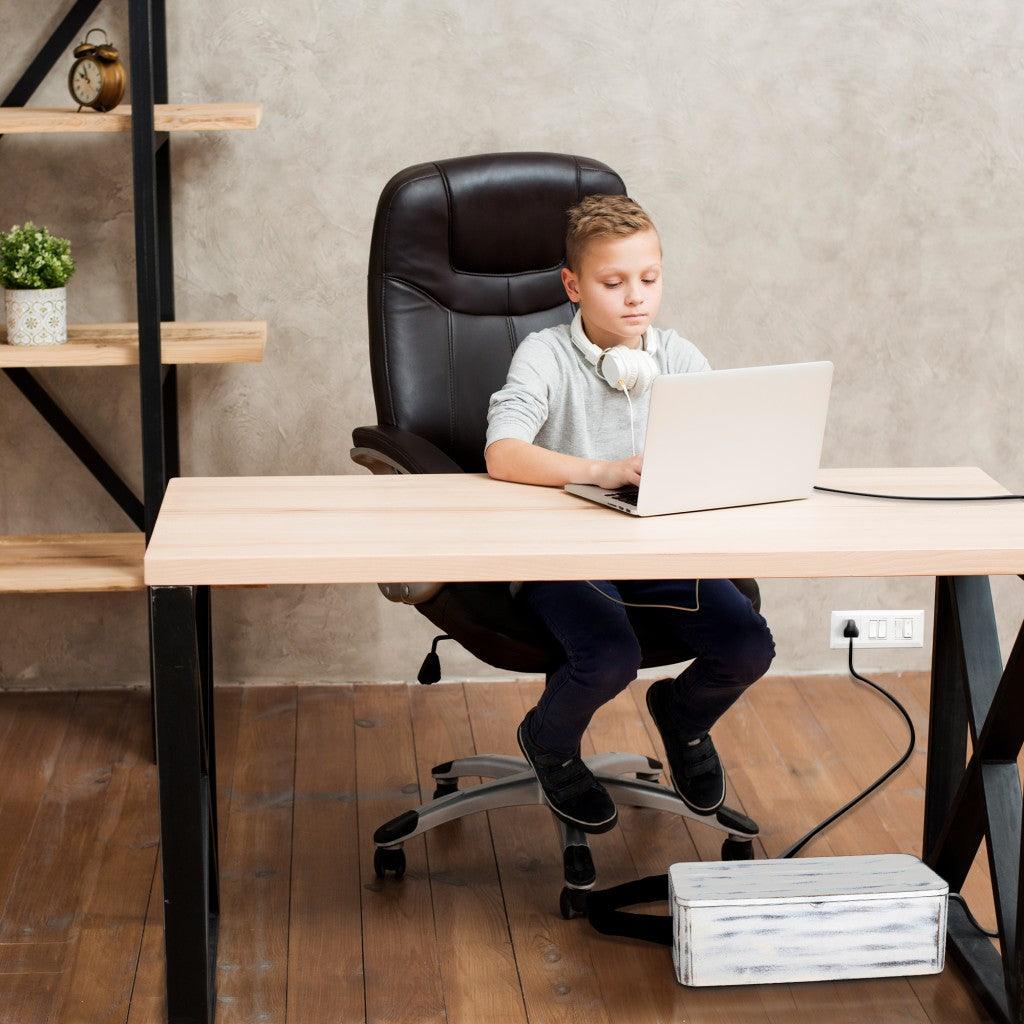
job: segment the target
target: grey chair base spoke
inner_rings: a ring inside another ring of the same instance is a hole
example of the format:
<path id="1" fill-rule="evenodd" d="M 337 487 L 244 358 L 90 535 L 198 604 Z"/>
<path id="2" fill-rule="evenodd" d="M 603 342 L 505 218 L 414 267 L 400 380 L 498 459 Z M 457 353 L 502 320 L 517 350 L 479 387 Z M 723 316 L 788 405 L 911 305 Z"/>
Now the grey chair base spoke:
<path id="1" fill-rule="evenodd" d="M 436 784 L 464 777 L 479 777 L 496 779 L 521 772 L 530 767 L 524 758 L 506 755 L 476 755 L 451 761 L 442 770 L 435 768 L 432 774 Z M 629 773 L 657 772 L 661 765 L 644 755 L 610 752 L 582 759 L 595 774 L 621 775 Z"/>

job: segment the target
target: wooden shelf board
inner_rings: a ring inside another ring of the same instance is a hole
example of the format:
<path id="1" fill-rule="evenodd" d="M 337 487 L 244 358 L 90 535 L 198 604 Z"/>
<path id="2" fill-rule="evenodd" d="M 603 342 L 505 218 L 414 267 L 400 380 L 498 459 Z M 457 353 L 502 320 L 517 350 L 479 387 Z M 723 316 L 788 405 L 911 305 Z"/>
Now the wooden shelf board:
<path id="1" fill-rule="evenodd" d="M 79 112 L 73 107 L 16 107 L 0 108 L 0 134 L 86 132 L 128 132 L 131 124 L 131 105 L 123 104 L 110 111 L 102 113 L 88 109 Z M 194 104 L 154 104 L 154 128 L 158 131 L 217 131 L 254 129 L 259 125 L 263 107 L 260 103 L 229 102 Z"/>
<path id="2" fill-rule="evenodd" d="M 140 532 L 123 533 L 0 536 L 0 593 L 22 593 L 136 591 L 144 589 L 143 577 L 144 535 Z"/>
<path id="3" fill-rule="evenodd" d="M 6 330 L 0 325 L 0 367 L 91 366 L 128 365 L 138 364 L 138 331 L 136 323 L 95 323 L 68 326 L 68 343 L 61 345 L 35 346 L 14 346 L 6 343 Z M 261 321 L 223 322 L 185 322 L 169 321 L 162 324 L 161 335 L 162 362 L 166 364 L 224 364 L 262 361 L 266 341 L 267 325 Z"/>

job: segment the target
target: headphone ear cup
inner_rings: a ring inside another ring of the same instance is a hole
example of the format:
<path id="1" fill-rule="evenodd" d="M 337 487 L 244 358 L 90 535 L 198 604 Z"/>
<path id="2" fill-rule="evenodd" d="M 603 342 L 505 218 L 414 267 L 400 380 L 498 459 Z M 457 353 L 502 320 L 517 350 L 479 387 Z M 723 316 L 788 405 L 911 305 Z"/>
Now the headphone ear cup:
<path id="1" fill-rule="evenodd" d="M 607 383 L 618 390 L 622 390 L 618 382 L 622 380 L 632 396 L 638 397 L 646 392 L 660 372 L 657 362 L 651 354 L 645 351 L 632 350 L 624 346 L 616 346 L 606 351 L 601 360 L 600 374 Z"/>
<path id="2" fill-rule="evenodd" d="M 642 395 L 650 388 L 654 379 L 660 374 L 660 369 L 654 357 L 647 351 L 637 353 L 640 369 L 635 390 L 637 395 Z"/>
<path id="3" fill-rule="evenodd" d="M 600 360 L 600 375 L 610 386 L 618 390 L 620 389 L 618 381 L 629 377 L 619 353 L 613 348 L 605 351 Z"/>

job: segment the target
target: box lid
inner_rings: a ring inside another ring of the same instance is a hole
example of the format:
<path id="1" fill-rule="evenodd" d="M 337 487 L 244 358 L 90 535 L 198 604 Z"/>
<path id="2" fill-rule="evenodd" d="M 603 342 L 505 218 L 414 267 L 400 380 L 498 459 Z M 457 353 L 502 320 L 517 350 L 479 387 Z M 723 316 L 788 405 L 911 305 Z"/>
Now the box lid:
<path id="1" fill-rule="evenodd" d="M 670 866 L 670 897 L 679 906 L 749 905 L 850 900 L 890 899 L 896 896 L 932 896 L 948 894 L 948 884 L 916 856 L 905 854 L 876 855 L 679 863 Z"/>

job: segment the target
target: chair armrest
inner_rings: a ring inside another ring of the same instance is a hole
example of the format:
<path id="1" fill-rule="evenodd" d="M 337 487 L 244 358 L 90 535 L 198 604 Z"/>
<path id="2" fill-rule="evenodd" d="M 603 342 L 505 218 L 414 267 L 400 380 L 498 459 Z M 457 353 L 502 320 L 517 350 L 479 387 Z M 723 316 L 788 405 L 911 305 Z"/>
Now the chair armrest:
<path id="1" fill-rule="evenodd" d="M 462 468 L 446 454 L 426 439 L 411 432 L 389 425 L 354 427 L 352 434 L 354 446 L 350 451 L 352 460 L 374 472 L 427 473 L 463 473 Z"/>

